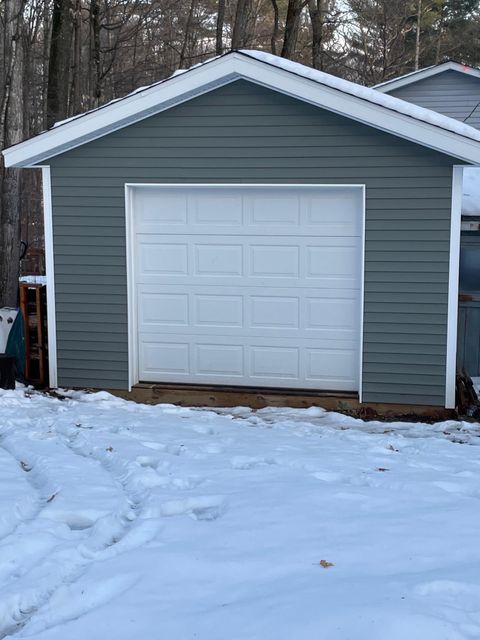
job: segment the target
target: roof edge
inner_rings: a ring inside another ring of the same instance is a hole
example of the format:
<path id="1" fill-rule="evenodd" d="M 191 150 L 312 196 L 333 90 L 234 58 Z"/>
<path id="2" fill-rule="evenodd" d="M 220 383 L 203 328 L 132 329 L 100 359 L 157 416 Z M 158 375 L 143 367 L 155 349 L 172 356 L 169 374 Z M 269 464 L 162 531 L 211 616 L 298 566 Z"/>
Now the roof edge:
<path id="1" fill-rule="evenodd" d="M 423 68 L 383 82 L 373 86 L 372 88 L 385 93 L 436 75 L 450 70 L 465 74 L 480 79 L 480 70 L 474 67 L 454 61 L 447 62 Z"/>

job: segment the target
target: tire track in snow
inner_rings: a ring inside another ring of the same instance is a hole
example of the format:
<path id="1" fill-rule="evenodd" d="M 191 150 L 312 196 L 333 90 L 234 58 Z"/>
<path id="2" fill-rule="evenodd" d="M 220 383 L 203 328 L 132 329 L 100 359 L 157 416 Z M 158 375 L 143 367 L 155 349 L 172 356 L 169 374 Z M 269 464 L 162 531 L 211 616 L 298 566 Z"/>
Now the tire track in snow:
<path id="1" fill-rule="evenodd" d="M 136 510 L 142 498 L 141 492 L 124 491 L 125 478 L 118 472 L 120 479 L 116 484 L 116 491 L 122 495 L 116 509 L 100 517 L 83 531 L 67 530 L 68 522 L 64 523 L 64 529 L 69 533 L 52 552 L 43 557 L 34 559 L 32 565 L 20 576 L 13 579 L 0 589 L 0 639 L 19 632 L 34 619 L 36 613 L 45 606 L 59 587 L 72 584 L 81 576 L 92 562 L 100 559 L 115 546 L 119 546 L 118 553 L 122 551 L 120 542 L 124 540 L 136 518 Z M 76 463 L 83 458 L 87 469 L 82 472 L 87 478 L 92 471 L 92 461 L 89 455 L 81 456 L 68 441 L 50 436 L 46 447 L 44 442 L 28 439 L 25 433 L 16 434 L 11 431 L 3 434 L 3 446 L 17 462 L 26 461 L 43 502 L 40 498 L 37 512 L 32 515 L 33 520 L 41 518 L 44 528 L 49 524 L 58 527 L 62 520 L 62 512 L 55 514 L 54 503 L 63 491 L 57 468 L 59 453 L 66 451 Z M 53 445 L 56 450 L 51 460 L 34 449 L 39 448 L 46 453 Z M 123 546 L 129 548 L 145 541 L 145 531 L 142 538 Z M 64 464 L 70 473 L 75 464 Z M 150 538 L 155 534 L 150 531 Z M 49 508 L 53 513 L 48 513 Z"/>
<path id="2" fill-rule="evenodd" d="M 8 492 L 11 500 L 13 492 L 18 489 L 18 484 L 23 485 L 23 489 L 13 498 L 10 511 L 7 504 L 2 504 L 2 511 L 0 515 L 0 545 L 22 525 L 32 521 L 38 514 L 43 506 L 34 483 L 29 475 L 30 467 L 23 461 L 18 461 L 2 443 L 3 438 L 0 434 L 0 482 L 2 486 L 2 492 Z M 24 491 L 28 487 L 27 493 Z"/>

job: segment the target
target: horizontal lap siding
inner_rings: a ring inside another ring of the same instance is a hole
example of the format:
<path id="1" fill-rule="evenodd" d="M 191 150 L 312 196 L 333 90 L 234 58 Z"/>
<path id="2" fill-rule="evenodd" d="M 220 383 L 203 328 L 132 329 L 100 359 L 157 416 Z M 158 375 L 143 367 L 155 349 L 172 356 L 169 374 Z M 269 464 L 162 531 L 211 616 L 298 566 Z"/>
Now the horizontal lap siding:
<path id="1" fill-rule="evenodd" d="M 398 402 L 442 405 L 444 401 L 449 239 L 452 159 L 365 126 L 260 87 L 239 81 L 55 158 L 51 161 L 53 197 L 59 367 L 59 383 L 63 385 L 123 388 L 128 384 L 124 182 L 214 182 L 367 184 L 364 353 L 364 400 L 368 402 Z"/>
<path id="2" fill-rule="evenodd" d="M 388 92 L 390 95 L 438 112 L 466 123 L 473 127 L 480 128 L 480 79 L 457 71 L 449 70 Z"/>

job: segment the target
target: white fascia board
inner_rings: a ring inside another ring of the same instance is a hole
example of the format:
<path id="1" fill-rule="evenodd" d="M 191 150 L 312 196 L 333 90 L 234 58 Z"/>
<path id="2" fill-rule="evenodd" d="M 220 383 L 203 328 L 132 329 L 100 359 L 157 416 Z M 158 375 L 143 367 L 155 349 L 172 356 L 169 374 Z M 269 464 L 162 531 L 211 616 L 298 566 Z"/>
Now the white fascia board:
<path id="1" fill-rule="evenodd" d="M 480 70 L 455 62 L 451 61 L 441 64 L 432 66 L 416 71 L 404 75 L 378 84 L 371 87 L 377 90 L 386 93 L 417 82 L 424 79 L 434 76 L 447 71 L 451 70 L 475 77 L 480 79 Z"/>
<path id="2" fill-rule="evenodd" d="M 38 164 L 47 159 L 129 125 L 238 79 L 242 78 L 395 135 L 473 164 L 480 164 L 480 142 L 368 100 L 309 79 L 239 53 L 232 53 L 197 67 L 157 85 L 77 118 L 4 151 L 6 167 L 24 167 Z"/>

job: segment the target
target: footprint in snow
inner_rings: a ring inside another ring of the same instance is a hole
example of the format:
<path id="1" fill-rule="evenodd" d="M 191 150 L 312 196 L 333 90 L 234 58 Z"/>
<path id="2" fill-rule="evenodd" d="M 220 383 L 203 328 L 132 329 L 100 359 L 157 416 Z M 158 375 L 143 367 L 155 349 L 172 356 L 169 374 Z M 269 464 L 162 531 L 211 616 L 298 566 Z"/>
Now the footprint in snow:
<path id="1" fill-rule="evenodd" d="M 173 444 L 167 444 L 155 442 L 146 441 L 142 441 L 141 445 L 147 448 L 166 453 L 171 455 L 178 456 L 185 452 L 186 450 L 185 446 L 182 444 L 177 445 Z"/>
<path id="2" fill-rule="evenodd" d="M 170 517 L 184 515 L 188 515 L 196 520 L 213 521 L 222 516 L 226 509 L 226 501 L 224 496 L 215 495 L 211 496 L 199 496 L 176 500 L 169 500 L 164 502 L 159 505 L 150 505 L 146 510 L 147 514 L 143 517 Z"/>
<path id="3" fill-rule="evenodd" d="M 233 469 L 242 470 L 248 470 L 260 466 L 275 464 L 275 461 L 272 459 L 268 459 L 263 457 L 241 456 L 235 456 L 230 459 L 230 463 Z"/>
<path id="4" fill-rule="evenodd" d="M 330 483 L 341 481 L 344 477 L 342 473 L 336 472 L 320 471 L 316 471 L 311 474 L 314 478 L 325 482 Z"/>

